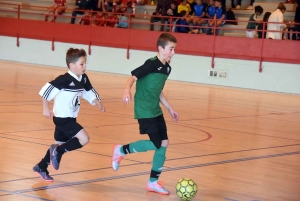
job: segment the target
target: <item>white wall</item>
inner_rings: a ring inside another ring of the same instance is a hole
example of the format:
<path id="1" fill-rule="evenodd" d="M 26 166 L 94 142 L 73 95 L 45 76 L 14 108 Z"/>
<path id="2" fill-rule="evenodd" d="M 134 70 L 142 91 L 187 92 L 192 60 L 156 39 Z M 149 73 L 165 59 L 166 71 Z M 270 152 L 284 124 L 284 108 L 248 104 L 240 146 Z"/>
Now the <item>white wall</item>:
<path id="1" fill-rule="evenodd" d="M 289 93 L 300 94 L 300 65 L 290 64 L 263 62 L 263 72 L 259 74 L 259 61 L 238 60 L 215 58 L 215 70 L 223 70 L 228 72 L 228 78 L 214 78 L 208 77 L 208 72 L 211 68 L 211 58 L 207 57 L 180 55 L 175 55 L 171 60 L 172 72 L 169 79 L 174 80 L 207 84 L 236 87 Z M 55 51 L 51 51 L 51 42 L 45 41 L 26 39 L 20 39 L 20 47 L 16 47 L 16 38 L 0 36 L 0 59 L 14 61 L 54 66 L 62 67 L 66 68 L 65 59 L 65 53 L 69 47 L 84 48 L 87 52 L 88 46 L 84 45 L 61 43 L 55 42 Z M 124 49 L 102 47 L 92 46 L 92 53 L 88 58 L 88 70 L 113 73 L 124 74 L 130 75 L 131 70 L 143 64 L 146 59 L 155 56 L 156 52 L 130 50 L 130 59 L 126 59 L 126 50 Z"/>

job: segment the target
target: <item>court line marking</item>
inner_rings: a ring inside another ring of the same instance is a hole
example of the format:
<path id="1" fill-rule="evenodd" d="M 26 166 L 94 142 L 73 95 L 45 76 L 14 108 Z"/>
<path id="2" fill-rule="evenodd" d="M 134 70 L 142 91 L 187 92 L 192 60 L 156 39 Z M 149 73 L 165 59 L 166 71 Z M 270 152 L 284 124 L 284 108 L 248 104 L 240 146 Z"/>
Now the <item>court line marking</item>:
<path id="1" fill-rule="evenodd" d="M 132 177 L 144 175 L 149 174 L 149 171 L 143 171 L 145 172 L 140 172 L 129 174 L 100 178 L 93 179 L 89 180 L 85 180 L 74 182 L 59 184 L 48 186 L 43 186 L 36 188 L 24 189 L 13 191 L 12 192 L 12 193 L 17 194 L 21 194 L 34 191 L 46 190 L 51 189 L 70 186 L 81 185 L 85 184 L 98 182 L 103 181 L 113 180 Z M 300 154 L 300 150 L 296 152 L 289 152 L 277 154 L 273 154 L 260 156 L 251 157 L 243 158 L 239 158 L 230 160 L 226 160 L 213 162 L 198 164 L 183 166 L 175 167 L 171 168 L 167 168 L 162 172 L 168 172 L 187 169 L 202 167 L 217 165 L 224 164 L 249 161 L 254 160 L 270 158 L 285 156 L 292 155 Z"/>
<path id="2" fill-rule="evenodd" d="M 168 159 L 165 161 L 181 160 L 192 158 L 202 157 L 219 155 L 226 154 L 237 153 L 244 152 L 261 150 L 268 149 L 273 149 L 286 147 L 293 146 L 299 146 L 300 144 L 292 144 L 290 145 L 283 145 L 279 146 L 267 147 L 251 149 L 240 150 L 227 152 L 222 152 L 210 154 L 207 154 L 192 156 L 183 157 L 175 158 Z M 111 169 L 111 166 L 107 167 L 99 168 L 84 170 L 76 171 L 63 173 L 57 174 L 50 174 L 53 176 L 58 176 L 71 174 L 75 174 L 79 173 L 96 171 L 103 170 Z M 35 177 L 31 177 L 18 179 L 1 181 L 0 180 L 0 184 L 12 182 L 25 180 L 41 178 L 38 176 Z M 150 164 L 153 162 L 140 162 L 131 164 L 123 165 L 121 166 L 123 167 L 133 166 L 137 165 L 146 164 Z M 126 158 L 123 160 L 127 160 Z"/>

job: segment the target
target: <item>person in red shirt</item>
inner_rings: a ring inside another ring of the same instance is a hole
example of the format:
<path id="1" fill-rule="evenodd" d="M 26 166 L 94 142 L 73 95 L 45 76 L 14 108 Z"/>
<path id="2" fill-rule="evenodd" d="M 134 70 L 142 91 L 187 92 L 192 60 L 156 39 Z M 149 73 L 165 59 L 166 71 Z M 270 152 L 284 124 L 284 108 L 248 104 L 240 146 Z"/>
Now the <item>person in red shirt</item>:
<path id="1" fill-rule="evenodd" d="M 85 13 L 81 18 L 79 22 L 79 24 L 88 25 L 92 24 L 91 23 L 91 17 L 89 11 L 86 11 Z"/>
<path id="2" fill-rule="evenodd" d="M 117 27 L 117 20 L 118 22 L 117 16 L 112 13 L 112 9 L 108 9 L 107 17 L 106 18 L 106 22 L 104 26 L 109 27 Z"/>
<path id="3" fill-rule="evenodd" d="M 50 7 L 47 10 L 48 13 L 47 13 L 45 17 L 45 21 L 48 21 L 48 18 L 51 12 L 52 13 L 54 14 L 54 16 L 52 20 L 53 23 L 56 19 L 57 17 L 57 15 L 59 15 L 65 12 L 65 11 L 67 7 L 66 0 L 54 0 L 54 4 Z"/>
<path id="4" fill-rule="evenodd" d="M 104 25 L 106 22 L 106 17 L 104 13 L 98 11 L 93 20 L 93 25 L 98 26 L 104 26 Z"/>

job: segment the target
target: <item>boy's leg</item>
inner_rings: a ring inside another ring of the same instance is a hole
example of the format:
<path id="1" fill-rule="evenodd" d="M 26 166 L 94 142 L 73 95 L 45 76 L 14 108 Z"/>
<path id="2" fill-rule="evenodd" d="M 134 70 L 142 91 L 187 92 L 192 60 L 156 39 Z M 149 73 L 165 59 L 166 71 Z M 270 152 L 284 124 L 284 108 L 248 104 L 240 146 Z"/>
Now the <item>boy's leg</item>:
<path id="1" fill-rule="evenodd" d="M 147 184 L 147 190 L 150 191 L 156 192 L 160 194 L 165 194 L 165 195 L 169 194 L 169 191 L 163 187 L 163 186 L 158 183 L 158 179 L 161 174 L 165 160 L 166 160 L 166 151 L 169 141 L 168 143 L 168 139 L 166 125 L 163 115 L 157 117 L 157 123 L 159 128 L 159 132 L 158 133 L 148 134 L 151 141 L 155 144 L 158 149 L 155 151 L 153 159 L 153 163 L 150 175 L 150 178 Z"/>
<path id="2" fill-rule="evenodd" d="M 157 150 L 161 145 L 161 140 L 157 142 L 154 142 L 150 140 L 141 140 L 125 145 L 115 145 L 113 149 L 112 164 L 112 168 L 116 171 L 117 171 L 120 165 L 121 160 L 122 160 L 124 155 L 132 153 L 141 152 L 145 152 L 151 150 Z M 140 130 L 140 134 L 154 133 L 158 133 L 159 131 L 159 127 L 157 123 L 157 117 L 153 118 L 138 119 L 139 126 Z"/>
<path id="3" fill-rule="evenodd" d="M 33 167 L 33 171 L 39 174 L 44 181 L 53 181 L 53 178 L 50 176 L 48 171 L 47 168 L 50 163 L 50 150 L 48 149 L 44 158 L 37 164 Z"/>
<path id="4" fill-rule="evenodd" d="M 66 152 L 75 150 L 81 148 L 86 144 L 89 142 L 89 137 L 87 133 L 80 124 L 78 124 L 74 118 L 59 118 L 53 117 L 53 120 L 57 128 L 57 130 L 60 130 L 68 140 L 67 142 L 59 145 L 58 144 L 54 144 L 50 146 L 50 160 L 53 167 L 57 170 L 59 169 L 59 166 L 62 155 Z M 57 136 L 58 134 L 55 133 L 55 138 L 58 142 Z"/>

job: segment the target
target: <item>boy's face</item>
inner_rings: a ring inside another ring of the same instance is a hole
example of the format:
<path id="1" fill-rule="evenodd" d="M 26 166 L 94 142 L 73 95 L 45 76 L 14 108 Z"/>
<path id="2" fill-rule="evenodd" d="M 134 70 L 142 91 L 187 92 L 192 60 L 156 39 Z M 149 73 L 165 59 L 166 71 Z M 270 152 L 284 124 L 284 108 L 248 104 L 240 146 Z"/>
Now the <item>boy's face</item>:
<path id="1" fill-rule="evenodd" d="M 215 3 L 213 2 L 215 1 L 211 0 L 209 2 L 210 5 L 213 5 Z"/>
<path id="2" fill-rule="evenodd" d="M 186 5 L 187 4 L 187 0 L 183 0 L 185 1 L 182 1 L 182 5 Z"/>
<path id="3" fill-rule="evenodd" d="M 72 72 L 76 75 L 79 76 L 85 73 L 86 67 L 86 57 L 80 57 L 77 61 L 76 63 L 70 63 L 69 65 L 71 72 Z"/>
<path id="4" fill-rule="evenodd" d="M 220 2 L 219 1 L 215 1 L 215 6 L 218 7 L 220 6 Z"/>
<path id="5" fill-rule="evenodd" d="M 171 5 L 171 9 L 175 9 L 176 7 L 176 5 L 172 3 Z"/>
<path id="6" fill-rule="evenodd" d="M 161 56 L 164 61 L 169 61 L 175 53 L 175 51 L 176 43 L 171 42 L 167 42 L 169 43 L 164 47 L 166 48 L 164 48 L 161 46 L 158 47 L 160 56 Z"/>
<path id="7" fill-rule="evenodd" d="M 202 3 L 201 0 L 196 0 L 195 2 L 199 5 Z"/>

